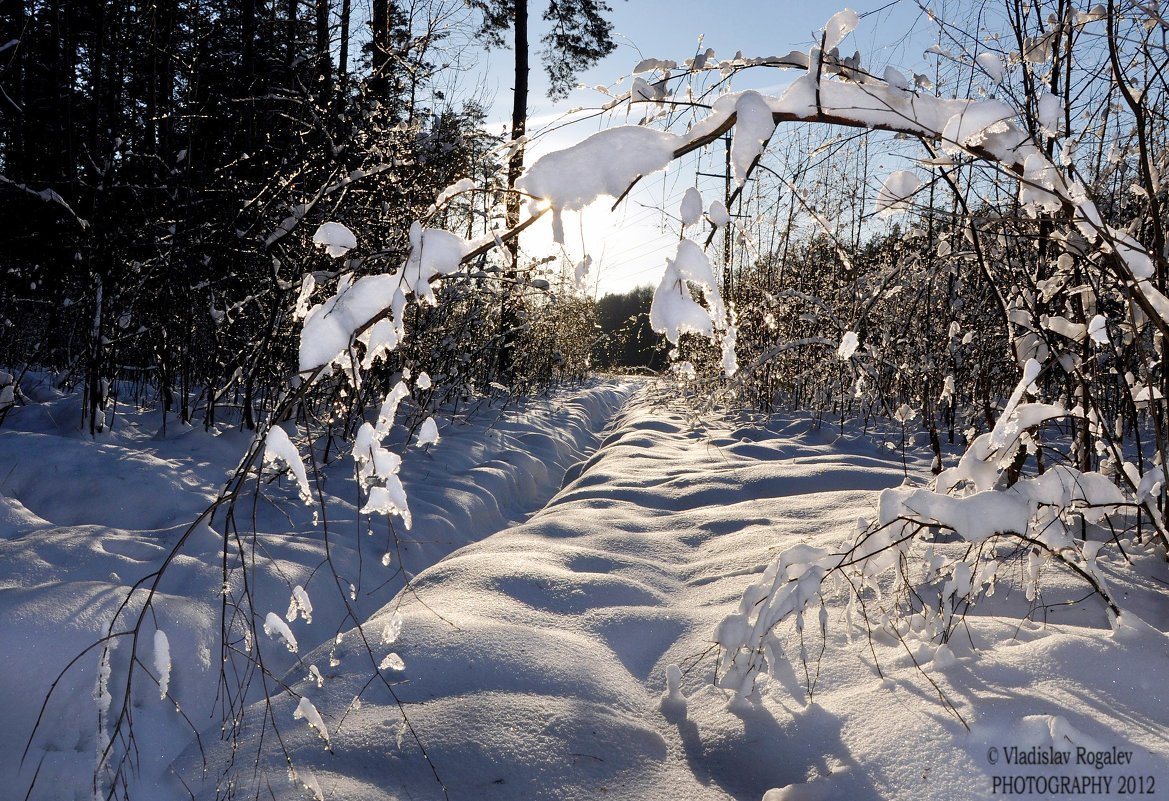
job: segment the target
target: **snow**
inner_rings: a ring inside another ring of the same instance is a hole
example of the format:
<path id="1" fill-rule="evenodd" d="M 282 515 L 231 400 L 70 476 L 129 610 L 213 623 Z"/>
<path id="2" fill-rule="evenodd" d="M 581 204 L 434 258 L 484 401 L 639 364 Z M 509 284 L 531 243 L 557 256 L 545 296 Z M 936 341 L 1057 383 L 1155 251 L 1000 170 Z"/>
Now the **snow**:
<path id="1" fill-rule="evenodd" d="M 436 198 L 434 204 L 434 208 L 440 208 L 456 195 L 474 190 L 476 185 L 473 180 L 469 178 L 463 178 L 443 189 Z"/>
<path id="2" fill-rule="evenodd" d="M 650 325 L 654 331 L 665 334 L 670 343 L 676 344 L 683 333 L 694 333 L 714 339 L 717 330 L 726 329 L 726 312 L 719 294 L 714 269 L 702 248 L 691 240 L 683 239 L 679 243 L 674 259 L 667 259 L 667 267 L 653 297 L 650 313 Z M 697 284 L 702 289 L 706 307 L 694 301 L 690 294 L 689 281 Z"/>
<path id="3" fill-rule="evenodd" d="M 160 699 L 165 700 L 168 691 L 172 666 L 169 639 L 163 630 L 159 629 L 154 632 L 153 643 L 153 666 L 158 682 Z"/>
<path id="4" fill-rule="evenodd" d="M 287 613 L 285 616 L 287 621 L 290 623 L 294 622 L 298 617 L 303 617 L 306 624 L 311 623 L 313 607 L 309 595 L 302 585 L 298 584 L 293 588 Z"/>
<path id="5" fill-rule="evenodd" d="M 1107 320 L 1102 314 L 1097 314 L 1089 321 L 1087 332 L 1092 341 L 1098 344 L 1104 345 L 1109 343 L 1109 339 L 1107 329 Z"/>
<path id="6" fill-rule="evenodd" d="M 104 660 L 101 647 L 89 652 L 63 677 L 22 769 L 21 755 L 50 683 L 73 658 L 103 634 L 132 583 L 159 567 L 184 530 L 209 503 L 250 444 L 251 435 L 228 423 L 209 430 L 173 427 L 175 433 L 160 439 L 156 411 L 119 410 L 118 427 L 98 441 L 76 435 L 80 398 L 47 392 L 42 399 L 11 410 L 0 438 L 0 461 L 6 465 L 0 495 L 0 641 L 9 678 L 0 694 L 7 722 L 0 734 L 0 772 L 22 799 L 38 765 L 40 774 L 33 801 L 93 798 L 95 756 L 111 740 L 99 736 L 96 711 L 115 716 L 122 702 L 130 639 L 121 637 Z M 264 480 L 263 496 L 246 511 L 259 525 L 257 570 L 251 577 L 258 608 L 256 625 L 268 622 L 276 637 L 236 646 L 261 655 L 272 676 L 308 694 L 331 738 L 338 719 L 331 692 L 341 672 L 362 669 L 354 658 L 330 664 L 329 654 L 349 603 L 362 621 L 391 600 L 404 584 L 399 566 L 413 576 L 464 544 L 487 537 L 536 511 L 559 487 L 565 469 L 591 453 L 607 420 L 632 389 L 630 385 L 592 383 L 531 401 L 511 400 L 507 409 L 482 405 L 444 434 L 444 446 L 425 456 L 427 467 L 401 476 L 414 508 L 414 540 L 402 541 L 388 570 L 379 559 L 385 544 L 385 522 L 371 538 L 357 515 L 352 482 L 354 463 L 346 457 L 320 467 L 333 566 L 360 591 L 354 601 L 340 598 L 325 559 L 325 536 L 292 482 Z M 171 769 L 195 735 L 183 716 L 197 723 L 204 744 L 217 744 L 221 733 L 216 710 L 223 537 L 203 524 L 190 535 L 155 596 L 155 619 L 147 619 L 140 641 L 133 713 L 140 750 L 131 798 L 188 798 Z M 280 795 L 294 792 L 313 775 L 325 789 L 335 786 L 334 767 L 319 771 L 297 764 L 298 785 L 286 782 L 287 764 L 266 776 Z M 154 646 L 154 631 L 166 631 L 171 666 L 167 704 L 156 701 L 159 649 Z M 407 637 L 407 628 L 389 612 L 370 632 L 372 643 Z M 285 736 L 298 731 L 291 723 L 299 699 L 283 695 L 276 721 Z M 403 445 L 404 426 L 387 433 L 387 447 Z M 295 634 L 297 653 L 289 652 L 279 624 Z M 297 619 L 290 625 L 281 614 L 297 597 Z M 306 726 L 299 730 L 321 750 L 322 741 Z M 103 719 L 105 737 L 112 735 L 114 718 Z M 385 648 L 364 669 L 373 671 Z M 411 653 L 395 644 L 409 666 Z M 258 679 L 247 700 L 258 699 Z M 311 594 L 312 624 L 305 619 Z"/>
<path id="7" fill-rule="evenodd" d="M 420 426 L 416 442 L 417 446 L 421 447 L 437 443 L 439 439 L 439 434 L 436 422 L 433 417 L 427 417 Z"/>
<path id="8" fill-rule="evenodd" d="M 283 507 L 257 506 L 263 541 L 275 560 L 256 574 L 256 599 L 268 609 L 294 605 L 298 652 L 286 653 L 286 614 L 265 617 L 278 647 L 263 650 L 265 666 L 293 690 L 276 696 L 271 711 L 298 778 L 286 782 L 289 766 L 275 740 L 256 726 L 234 752 L 249 765 L 238 791 L 251 795 L 253 774 L 278 798 L 441 798 L 421 743 L 452 798 L 668 798 L 690 799 L 988 797 L 997 769 L 987 762 L 988 748 L 1061 748 L 1132 752 L 1133 773 L 1159 776 L 1166 762 L 1159 677 L 1169 671 L 1162 584 L 1169 576 L 1153 547 L 1122 537 L 1129 564 L 1108 538 L 1084 542 L 1053 525 L 1047 539 L 1128 598 L 1118 619 L 1085 595 L 1080 580 L 1030 556 L 992 575 L 964 567 L 965 540 L 924 542 L 947 598 L 982 591 L 944 647 L 932 638 L 943 613 L 885 625 L 866 589 L 875 630 L 866 638 L 861 609 L 820 581 L 856 530 L 856 516 L 937 515 L 974 540 L 1033 516 L 1037 502 L 1093 506 L 1121 498 L 1107 478 L 1058 467 L 987 503 L 978 492 L 945 500 L 922 488 L 930 456 L 908 452 L 908 486 L 900 456 L 849 425 L 819 427 L 803 416 L 742 417 L 711 411 L 697 421 L 650 384 L 595 384 L 453 426 L 421 471 L 401 471 L 415 509 L 414 528 L 400 555 L 414 582 L 408 591 L 370 551 L 343 478 L 355 468 L 347 458 L 322 468 L 334 565 L 359 592 L 342 600 L 322 564 L 324 539 L 290 488 Z M 196 513 L 248 440 L 235 432 L 191 432 L 179 440 L 125 439 L 116 451 L 59 433 L 35 406 L 14 409 L 0 448 L 16 469 L 4 486 L 0 626 L 10 680 L 0 694 L 10 719 L 0 742 L 0 766 L 23 790 L 43 758 L 38 800 L 90 796 L 97 735 L 91 712 L 80 720 L 70 699 L 95 694 L 106 711 L 115 708 L 127 659 L 124 645 L 102 663 L 97 651 L 50 714 L 23 770 L 18 760 L 47 683 L 105 624 L 127 583 L 156 567 L 179 528 L 159 522 Z M 168 692 L 201 727 L 208 765 L 169 703 L 134 709 L 143 755 L 136 787 L 143 798 L 187 797 L 177 773 L 200 799 L 211 798 L 233 748 L 205 716 L 216 704 L 220 536 L 202 528 L 160 597 L 158 630 L 167 629 L 173 667 L 182 671 Z M 110 487 L 122 486 L 132 518 L 89 503 L 110 492 L 68 482 L 42 488 L 43 465 L 85 461 L 117 468 L 91 471 Z M 1053 408 L 1022 401 L 1039 365 L 1026 369 L 1003 431 L 1041 418 Z M 945 711 L 915 658 L 972 728 Z M 133 477 L 158 472 L 174 484 L 138 487 Z M 401 445 L 405 427 L 386 425 L 384 447 Z M 1023 764 L 1012 775 L 1073 775 Z M 371 674 L 382 663 L 397 700 Z M 1159 479 L 1152 469 L 1137 480 L 1152 494 Z M 252 695 L 248 715 L 263 715 L 263 700 Z M 252 747 L 268 743 L 252 774 Z M 37 441 L 36 466 L 20 458 Z M 141 654 L 155 670 L 158 648 Z M 346 617 L 352 603 L 363 630 Z M 1032 574 L 1043 593 L 1029 597 Z"/>
<path id="9" fill-rule="evenodd" d="M 340 223 L 332 222 L 327 222 L 320 225 L 314 234 L 313 239 L 314 244 L 325 249 L 328 255 L 335 258 L 342 257 L 357 245 L 356 237 L 347 227 Z"/>
<path id="10" fill-rule="evenodd" d="M 703 203 L 701 195 L 697 188 L 693 187 L 689 187 L 686 191 L 680 204 L 679 213 L 681 221 L 684 226 L 692 225 L 696 223 L 701 219 L 703 210 Z"/>
<path id="11" fill-rule="evenodd" d="M 296 482 L 302 498 L 307 502 L 311 496 L 307 475 L 304 464 L 296 447 L 291 441 L 284 429 L 279 426 L 272 426 L 265 438 L 264 463 L 282 464 L 292 474 Z"/>
<path id="12" fill-rule="evenodd" d="M 910 170 L 900 170 L 889 175 L 879 191 L 874 204 L 874 213 L 886 216 L 896 211 L 907 210 L 912 207 L 908 200 L 923 186 L 920 178 Z"/>
<path id="13" fill-rule="evenodd" d="M 543 155 L 526 171 L 517 184 L 518 189 L 550 204 L 553 211 L 554 240 L 559 244 L 565 242 L 561 213 L 566 210 L 580 210 L 602 196 L 619 197 L 637 177 L 653 173 L 665 167 L 683 140 L 674 134 L 638 126 L 620 126 L 603 130 L 566 149 Z"/>
<path id="14" fill-rule="evenodd" d="M 276 612 L 269 612 L 266 617 L 263 628 L 266 634 L 273 638 L 278 638 L 283 641 L 288 650 L 293 653 L 297 653 L 299 649 L 298 643 L 289 626 L 280 617 Z"/>
<path id="15" fill-rule="evenodd" d="M 823 46 L 823 51 L 830 51 L 838 46 L 847 34 L 854 30 L 859 23 L 859 18 L 856 12 L 850 9 L 845 9 L 834 14 L 829 20 L 825 27 Z"/>
<path id="16" fill-rule="evenodd" d="M 837 356 L 843 361 L 849 360 L 856 351 L 859 344 L 858 335 L 852 331 L 846 331 L 842 338 L 839 346 L 837 350 Z"/>
<path id="17" fill-rule="evenodd" d="M 735 107 L 736 121 L 730 154 L 736 183 L 742 185 L 746 178 L 753 163 L 763 152 L 775 129 L 775 124 L 770 107 L 762 95 L 754 91 L 747 91 L 738 96 Z"/>
<path id="18" fill-rule="evenodd" d="M 984 71 L 988 78 L 996 85 L 1001 83 L 1004 75 L 1002 61 L 996 53 L 985 52 L 979 54 L 976 58 L 976 62 L 980 68 Z"/>
<path id="19" fill-rule="evenodd" d="M 325 741 L 326 747 L 330 747 L 330 739 L 329 734 L 323 719 L 317 709 L 307 697 L 301 697 L 292 718 L 296 719 L 304 719 L 317 733 L 321 739 Z"/>
<path id="20" fill-rule="evenodd" d="M 1017 115 L 1017 111 L 1000 101 L 990 100 L 971 104 L 967 108 L 949 118 L 942 132 L 942 147 L 948 152 L 953 154 L 961 152 L 964 148 L 981 145 L 993 134 L 1006 133 L 1011 129 L 1009 124 Z"/>
<path id="21" fill-rule="evenodd" d="M 396 653 L 392 652 L 385 657 L 379 665 L 380 670 L 404 671 L 407 667 L 401 657 Z"/>
<path id="22" fill-rule="evenodd" d="M 401 280 L 404 291 L 414 293 L 420 302 L 425 301 L 433 305 L 437 302 L 430 284 L 436 276 L 452 274 L 459 268 L 462 258 L 473 248 L 473 244 L 455 234 L 439 229 L 424 228 L 417 221 L 412 224 L 409 234 L 410 242 L 410 253 L 401 272 Z"/>
<path id="23" fill-rule="evenodd" d="M 392 306 L 398 296 L 405 297 L 397 276 L 380 274 L 358 278 L 323 303 L 312 307 L 304 320 L 299 348 L 299 369 L 303 374 L 329 364 L 347 349 L 354 333 L 368 324 Z M 400 316 L 395 315 L 394 320 L 401 320 Z"/>
<path id="24" fill-rule="evenodd" d="M 1050 136 L 1057 136 L 1062 126 L 1064 114 L 1063 102 L 1060 97 L 1045 91 L 1040 97 L 1038 103 L 1038 119 L 1043 130 Z"/>
<path id="25" fill-rule="evenodd" d="M 731 217 L 722 201 L 716 200 L 711 202 L 708 212 L 709 219 L 716 228 L 723 228 L 731 222 Z"/>

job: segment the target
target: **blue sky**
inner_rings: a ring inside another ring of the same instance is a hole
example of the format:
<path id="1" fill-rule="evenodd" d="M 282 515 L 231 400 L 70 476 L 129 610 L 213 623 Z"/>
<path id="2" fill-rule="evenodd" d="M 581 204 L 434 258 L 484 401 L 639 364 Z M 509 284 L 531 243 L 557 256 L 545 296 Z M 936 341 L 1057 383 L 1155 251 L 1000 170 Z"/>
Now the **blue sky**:
<path id="1" fill-rule="evenodd" d="M 741 50 L 746 57 L 780 55 L 812 46 L 830 15 L 849 6 L 862 16 L 860 27 L 843 42 L 842 51 L 860 50 L 864 65 L 894 65 L 906 70 L 921 66 L 923 49 L 934 41 L 936 27 L 912 0 L 876 0 L 847 6 L 807 2 L 765 2 L 758 0 L 610 0 L 617 45 L 615 52 L 578 77 L 581 84 L 609 86 L 617 94 L 625 89 L 632 66 L 646 57 L 682 61 L 710 47 L 721 60 Z M 585 211 L 581 220 L 566 214 L 566 255 L 573 262 L 588 252 L 595 262 L 591 292 L 603 294 L 657 281 L 679 237 L 655 207 L 663 206 L 672 212 L 685 189 L 694 184 L 693 166 L 679 165 L 645 183 L 614 213 L 605 202 Z M 530 132 L 562 124 L 564 112 L 577 107 L 596 108 L 608 100 L 595 90 L 575 90 L 567 100 L 554 104 L 547 98 L 547 82 L 542 65 L 534 57 L 531 71 Z M 502 130 L 511 116 L 512 56 L 510 49 L 485 53 L 483 87 L 491 100 L 489 116 L 493 129 Z M 601 127 L 638 121 L 620 117 L 592 118 L 541 135 L 529 151 L 528 164 L 541 153 L 569 146 Z M 798 74 L 774 69 L 749 71 L 736 76 L 733 88 L 778 92 Z M 524 236 L 524 251 L 536 257 L 559 250 L 552 244 L 549 224 Z M 531 1 L 533 18 L 543 11 L 541 0 Z M 534 51 L 541 32 L 538 27 L 532 36 Z"/>

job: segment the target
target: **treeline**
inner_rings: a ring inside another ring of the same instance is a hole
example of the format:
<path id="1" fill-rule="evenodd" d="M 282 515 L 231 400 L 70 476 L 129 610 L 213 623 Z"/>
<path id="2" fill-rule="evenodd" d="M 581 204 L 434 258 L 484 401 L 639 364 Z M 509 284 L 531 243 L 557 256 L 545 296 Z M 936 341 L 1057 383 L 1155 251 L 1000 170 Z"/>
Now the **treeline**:
<path id="1" fill-rule="evenodd" d="M 666 352 L 668 346 L 660 335 L 652 331 L 649 322 L 649 315 L 654 289 L 649 286 L 642 286 L 625 293 L 607 294 L 596 302 L 598 337 L 592 347 L 591 364 L 600 369 L 616 369 L 643 368 L 657 372 L 664 370 L 668 364 Z"/>
<path id="2" fill-rule="evenodd" d="M 348 0 L 163 0 L 139 5 L 108 0 L 10 0 L 0 18 L 0 215 L 5 220 L 0 262 L 0 364 L 56 370 L 63 384 L 85 390 L 85 426 L 100 431 L 126 382 L 146 388 L 183 421 L 213 421 L 229 412 L 250 428 L 295 367 L 296 336 L 291 312 L 308 273 L 319 286 L 338 273 L 395 270 L 404 257 L 409 227 L 450 183 L 469 175 L 484 191 L 447 207 L 438 223 L 465 236 L 482 233 L 501 198 L 492 149 L 499 143 L 482 131 L 482 111 L 472 102 L 448 97 L 457 76 L 444 69 L 454 35 L 472 35 L 476 22 L 462 2 L 402 3 L 386 0 L 355 6 Z M 457 362 L 463 382 L 494 380 L 494 361 L 482 346 L 499 336 L 500 289 L 491 286 L 481 297 L 410 313 L 444 316 L 427 324 L 439 335 L 425 341 Z M 336 262 L 312 246 L 312 234 L 324 220 L 341 222 L 359 234 L 358 248 Z M 394 355 L 393 366 L 425 367 L 438 356 L 417 348 Z M 475 285 L 480 289 L 493 275 L 487 261 Z M 511 304 L 523 306 L 523 293 L 511 290 Z"/>

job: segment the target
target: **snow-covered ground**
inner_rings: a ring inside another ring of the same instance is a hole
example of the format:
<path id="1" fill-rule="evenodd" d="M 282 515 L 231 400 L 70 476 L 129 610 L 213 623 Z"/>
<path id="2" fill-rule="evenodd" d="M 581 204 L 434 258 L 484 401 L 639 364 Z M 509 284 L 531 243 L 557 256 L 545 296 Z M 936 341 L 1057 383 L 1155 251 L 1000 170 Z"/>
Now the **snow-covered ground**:
<path id="1" fill-rule="evenodd" d="M 987 798 L 1169 793 L 1169 640 L 1169 573 L 1147 546 L 1122 539 L 1131 567 L 1114 547 L 1102 551 L 1098 563 L 1120 603 L 1153 625 L 1110 629 L 1103 605 L 1086 595 L 1074 580 L 1049 568 L 1040 607 L 1016 587 L 1025 559 L 1006 563 L 992 597 L 977 605 L 943 651 L 911 631 L 898 638 L 845 621 L 844 597 L 827 593 L 827 635 L 809 618 L 801 641 L 790 622 L 783 631 L 793 676 L 764 687 L 758 703 L 736 702 L 716 684 L 715 631 L 779 551 L 800 542 L 834 549 L 854 536 L 858 516 L 872 517 L 878 491 L 905 481 L 901 455 L 854 432 L 782 415 L 763 421 L 693 414 L 647 386 L 625 382 L 580 387 L 503 413 L 486 408 L 442 429 L 430 450 L 406 449 L 402 471 L 416 524 L 393 544 L 382 521 L 370 536 L 356 521 L 352 463 L 342 459 L 324 471 L 333 566 L 352 587 L 358 630 L 323 558 L 324 536 L 288 478 L 267 485 L 255 512 L 262 548 L 255 593 L 281 617 L 297 583 L 311 595 L 314 616 L 288 624 L 301 646 L 292 655 L 275 638 L 258 642 L 267 666 L 296 692 L 277 695 L 271 714 L 295 770 L 294 777 L 256 698 L 240 741 L 232 789 L 244 798 L 439 799 L 456 799 Z M 43 766 L 35 798 L 89 798 L 98 732 L 93 694 L 98 652 L 90 652 L 68 676 L 22 768 L 17 768 L 28 731 L 54 675 L 99 632 L 130 583 L 155 567 L 177 535 L 210 499 L 247 444 L 242 434 L 194 431 L 154 440 L 147 415 L 96 441 L 70 433 L 70 398 L 17 410 L 0 430 L 0 503 L 0 637 L 8 678 L 0 692 L 7 719 L 0 732 L 0 776 L 22 796 L 38 764 Z M 134 707 L 142 761 L 140 798 L 186 798 L 215 798 L 230 749 L 214 716 L 221 544 L 214 531 L 200 530 L 171 569 L 156 623 L 171 644 L 170 693 L 201 729 L 201 750 L 173 706 L 159 700 L 157 686 L 143 687 Z M 330 745 L 296 713 L 301 695 L 319 711 Z M 909 456 L 909 479 L 924 482 L 928 460 Z M 680 693 L 667 697 L 667 674 L 677 665 Z M 403 562 L 415 580 L 401 592 Z M 939 540 L 939 554 L 967 547 Z M 113 677 L 126 669 L 114 650 Z"/>

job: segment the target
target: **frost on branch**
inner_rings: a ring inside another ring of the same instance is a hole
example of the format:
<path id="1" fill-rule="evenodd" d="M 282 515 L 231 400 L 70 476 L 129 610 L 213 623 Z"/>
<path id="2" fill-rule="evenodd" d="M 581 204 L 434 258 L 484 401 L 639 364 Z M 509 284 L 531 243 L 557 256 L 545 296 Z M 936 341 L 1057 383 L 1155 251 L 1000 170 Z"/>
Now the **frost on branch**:
<path id="1" fill-rule="evenodd" d="M 160 629 L 155 631 L 153 641 L 153 660 L 154 668 L 158 678 L 160 698 L 165 700 L 168 691 L 172 664 L 169 641 L 165 632 Z"/>
<path id="2" fill-rule="evenodd" d="M 269 612 L 265 618 L 265 622 L 263 627 L 265 632 L 269 637 L 276 638 L 280 638 L 291 653 L 298 653 L 298 644 L 296 639 L 288 625 L 276 612 Z"/>
<path id="3" fill-rule="evenodd" d="M 893 173 L 887 178 L 878 194 L 874 204 L 874 212 L 886 216 L 897 211 L 910 209 L 909 199 L 921 188 L 922 183 L 916 174 L 908 170 L 901 170 Z"/>
<path id="4" fill-rule="evenodd" d="M 553 213 L 553 229 L 555 242 L 565 242 L 561 211 L 582 209 L 601 196 L 619 197 L 636 178 L 661 170 L 672 160 L 675 149 L 685 141 L 674 134 L 638 126 L 622 126 L 601 131 L 567 149 L 547 154 L 539 158 L 517 183 L 518 189 L 550 203 Z"/>
<path id="5" fill-rule="evenodd" d="M 287 434 L 281 427 L 273 425 L 266 436 L 263 461 L 269 464 L 282 463 L 295 478 L 301 498 L 308 504 L 311 497 L 305 467 L 296 446 L 292 443 Z"/>
<path id="6" fill-rule="evenodd" d="M 728 324 L 726 311 L 710 261 L 699 245 L 690 240 L 680 240 L 675 259 L 668 259 L 665 272 L 653 296 L 650 313 L 650 325 L 655 332 L 664 334 L 671 343 L 677 345 L 682 334 L 693 333 L 717 342 L 721 335 L 723 350 L 723 368 L 728 376 L 733 375 L 737 368 L 734 353 L 735 330 Z M 691 281 L 701 289 L 706 307 L 692 299 L 689 285 Z"/>
<path id="7" fill-rule="evenodd" d="M 350 250 L 356 247 L 357 243 L 355 235 L 345 225 L 335 222 L 327 222 L 320 225 L 314 234 L 313 239 L 314 244 L 325 249 L 329 256 L 336 258 L 342 257 Z"/>
<path id="8" fill-rule="evenodd" d="M 326 744 L 326 748 L 331 750 L 331 745 L 329 733 L 321 716 L 315 706 L 309 701 L 307 697 L 301 697 L 297 707 L 293 715 L 293 719 L 304 719 L 317 733 Z"/>

